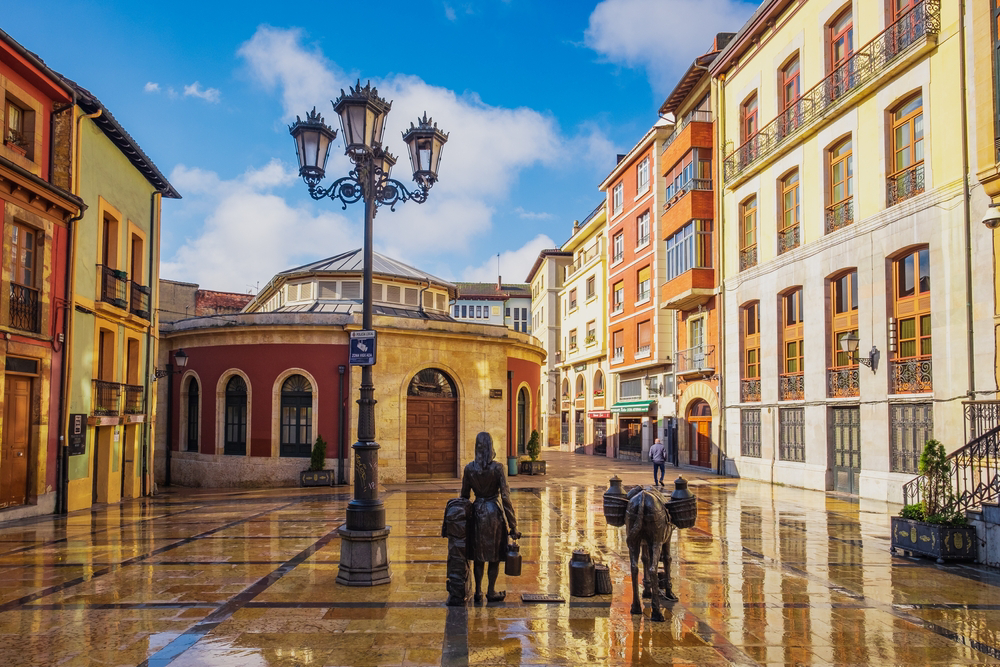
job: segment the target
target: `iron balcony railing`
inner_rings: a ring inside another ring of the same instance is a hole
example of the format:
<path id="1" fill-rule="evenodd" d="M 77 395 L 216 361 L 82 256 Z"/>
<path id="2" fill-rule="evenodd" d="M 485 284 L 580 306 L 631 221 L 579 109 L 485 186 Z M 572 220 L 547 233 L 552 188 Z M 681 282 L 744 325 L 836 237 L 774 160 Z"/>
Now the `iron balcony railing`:
<path id="1" fill-rule="evenodd" d="M 778 236 L 778 253 L 781 254 L 798 247 L 800 244 L 800 225 L 796 224 L 792 226 L 779 231 Z"/>
<path id="2" fill-rule="evenodd" d="M 602 248 L 601 237 L 598 237 L 595 241 L 584 249 L 571 264 L 567 265 L 564 270 L 564 276 L 567 280 L 576 273 L 585 267 L 593 260 L 601 255 Z"/>
<path id="3" fill-rule="evenodd" d="M 779 400 L 800 400 L 804 399 L 804 375 L 801 371 L 797 373 L 788 373 L 779 375 Z"/>
<path id="4" fill-rule="evenodd" d="M 133 282 L 131 284 L 129 309 L 131 313 L 146 320 L 150 320 L 150 296 L 151 292 L 149 287 L 140 285 Z"/>
<path id="5" fill-rule="evenodd" d="M 667 200 L 664 206 L 664 211 L 668 210 L 676 203 L 687 193 L 694 190 L 707 191 L 712 191 L 712 179 L 690 178 L 686 182 L 674 189 L 668 187 L 666 195 Z"/>
<path id="6" fill-rule="evenodd" d="M 887 206 L 891 206 L 922 193 L 925 189 L 924 178 L 924 165 L 921 163 L 895 175 L 887 178 Z"/>
<path id="7" fill-rule="evenodd" d="M 931 355 L 893 360 L 889 361 L 890 394 L 923 393 L 932 391 L 932 366 Z"/>
<path id="8" fill-rule="evenodd" d="M 18 329 L 36 333 L 40 333 L 40 315 L 39 290 L 11 282 L 10 287 L 9 312 L 11 326 Z"/>
<path id="9" fill-rule="evenodd" d="M 843 64 L 798 99 L 792 106 L 751 137 L 724 160 L 724 178 L 727 183 L 736 178 L 751 166 L 785 145 L 792 136 L 802 129 L 812 126 L 832 112 L 849 93 L 880 77 L 894 62 L 921 42 L 925 36 L 940 33 L 940 0 L 923 0 L 856 52 Z"/>
<path id="10" fill-rule="evenodd" d="M 111 304 L 123 309 L 127 309 L 128 305 L 128 278 L 127 273 L 104 265 L 98 265 L 100 275 L 101 293 L 100 300 Z"/>
<path id="11" fill-rule="evenodd" d="M 859 396 L 859 367 L 855 365 L 854 366 L 834 367 L 828 368 L 827 377 L 828 397 L 837 398 L 855 397 Z"/>
<path id="12" fill-rule="evenodd" d="M 701 122 L 712 123 L 712 117 L 711 111 L 705 110 L 693 110 L 682 118 L 681 122 L 677 124 L 673 132 L 664 141 L 661 151 L 661 155 L 665 152 L 670 145 L 676 140 L 687 126 L 692 122 Z"/>
<path id="13" fill-rule="evenodd" d="M 715 368 L 715 346 L 703 344 L 677 352 L 677 373 L 681 374 L 705 372 L 714 372 Z"/>
<path id="14" fill-rule="evenodd" d="M 825 216 L 826 226 L 826 232 L 829 233 L 853 223 L 854 219 L 853 210 L 853 198 L 848 199 L 828 207 L 827 207 Z"/>
<path id="15" fill-rule="evenodd" d="M 122 385 L 124 398 L 124 405 L 123 412 L 127 415 L 134 415 L 143 414 L 144 410 L 144 387 L 140 385 L 127 385 Z"/>
<path id="16" fill-rule="evenodd" d="M 640 358 L 648 356 L 651 354 L 651 345 L 648 344 L 644 345 L 639 345 L 637 349 L 636 357 Z"/>
<path id="17" fill-rule="evenodd" d="M 619 348 L 614 348 L 611 359 L 611 363 L 620 363 L 624 361 L 624 347 L 617 347 Z"/>
<path id="18" fill-rule="evenodd" d="M 1000 495 L 1000 426 L 995 426 L 972 440 L 963 447 L 949 455 L 947 459 L 950 465 L 950 487 L 953 494 L 952 501 L 944 510 L 956 510 L 961 512 L 978 509 L 985 503 L 996 502 Z M 914 504 L 922 501 L 927 481 L 922 475 L 903 485 L 903 495 L 904 505 Z"/>
<path id="19" fill-rule="evenodd" d="M 988 431 L 1000 426 L 1000 401 L 995 400 L 991 401 L 970 401 L 962 403 L 965 415 L 965 441 L 968 442 Z"/>
<path id="20" fill-rule="evenodd" d="M 122 385 L 119 383 L 100 380 L 93 380 L 93 414 L 96 416 L 119 416 L 121 413 L 121 403 Z"/>
<path id="21" fill-rule="evenodd" d="M 759 402 L 761 399 L 761 382 L 760 378 L 750 378 L 746 379 L 741 379 L 741 402 Z"/>
<path id="22" fill-rule="evenodd" d="M 739 267 L 740 271 L 756 266 L 757 262 L 757 246 L 755 245 L 740 250 L 739 259 Z"/>

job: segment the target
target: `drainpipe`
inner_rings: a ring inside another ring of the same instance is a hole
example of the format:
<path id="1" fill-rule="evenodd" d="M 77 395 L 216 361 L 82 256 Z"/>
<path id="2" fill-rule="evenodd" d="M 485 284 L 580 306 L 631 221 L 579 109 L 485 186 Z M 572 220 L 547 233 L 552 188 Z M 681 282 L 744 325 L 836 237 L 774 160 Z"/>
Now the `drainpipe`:
<path id="1" fill-rule="evenodd" d="M 721 323 L 725 321 L 725 291 L 723 278 L 725 263 L 725 218 L 723 206 L 723 177 L 717 178 L 715 216 L 718 242 L 716 244 L 719 256 L 718 265 L 718 277 L 717 332 L 723 331 Z M 725 337 L 718 333 L 719 367 L 722 371 L 719 375 L 720 433 L 720 474 L 725 474 L 724 459 L 728 457 L 727 429 L 725 425 L 726 415 L 726 347 L 724 341 Z M 722 168 L 717 170 L 717 174 L 724 175 L 724 157 L 723 153 L 725 145 L 725 74 L 722 73 L 714 84 L 716 88 L 718 128 L 716 135 L 719 143 L 720 156 L 716 163 Z"/>
<path id="2" fill-rule="evenodd" d="M 153 384 L 149 378 L 154 374 L 150 372 L 154 337 L 153 328 L 157 319 L 157 310 L 154 306 L 153 299 L 154 290 L 152 289 L 156 262 L 155 250 L 158 246 L 158 215 L 161 193 L 157 191 L 151 194 L 150 206 L 149 259 L 147 278 L 150 287 L 149 302 L 149 313 L 150 323 L 146 329 L 145 363 L 144 386 L 145 415 L 146 419 L 143 430 L 143 441 L 141 445 L 141 476 L 142 483 L 141 496 L 149 495 L 151 488 L 149 477 L 150 463 L 152 456 L 150 442 L 151 438 L 152 426 L 150 422 L 151 414 Z M 158 289 L 154 292 L 158 295 Z"/>
<path id="3" fill-rule="evenodd" d="M 422 315 L 425 314 L 423 303 L 423 293 L 428 290 L 431 286 L 431 282 L 429 279 L 427 282 L 427 286 L 420 289 L 418 296 L 418 307 L 419 311 Z"/>
<path id="4" fill-rule="evenodd" d="M 959 0 L 959 35 L 961 103 L 962 153 L 963 167 L 963 201 L 965 248 L 965 274 L 969 385 L 968 396 L 970 400 L 975 400 L 975 357 L 972 279 L 971 214 L 970 210 L 969 161 L 966 67 L 965 12 L 966 0 Z"/>

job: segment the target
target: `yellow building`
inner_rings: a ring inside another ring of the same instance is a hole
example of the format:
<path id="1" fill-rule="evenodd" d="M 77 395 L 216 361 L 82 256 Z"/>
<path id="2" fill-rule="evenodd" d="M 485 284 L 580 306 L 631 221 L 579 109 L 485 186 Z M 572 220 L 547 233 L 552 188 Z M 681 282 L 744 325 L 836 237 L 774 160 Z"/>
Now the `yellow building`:
<path id="1" fill-rule="evenodd" d="M 572 237 L 562 245 L 562 250 L 572 254 L 572 261 L 565 267 L 563 284 L 558 294 L 561 316 L 561 334 L 558 357 L 561 437 L 560 444 L 570 451 L 607 456 L 608 424 L 613 424 L 610 408 L 612 404 L 609 381 L 607 329 L 607 210 L 604 201 L 581 223 L 574 222 Z"/>
<path id="2" fill-rule="evenodd" d="M 891 3 L 766 0 L 712 65 L 722 163 L 721 168 L 722 268 L 725 299 L 725 423 L 736 471 L 742 476 L 819 489 L 834 489 L 866 497 L 902 501 L 901 486 L 914 476 L 925 439 L 936 436 L 952 451 L 963 444 L 963 399 L 996 388 L 996 379 L 974 370 L 994 366 L 993 313 L 965 305 L 987 302 L 991 295 L 971 279 L 972 267 L 987 260 L 987 229 L 970 225 L 964 181 L 962 104 L 963 58 L 959 3 L 934 0 L 903 0 Z"/>
<path id="3" fill-rule="evenodd" d="M 559 292 L 563 282 L 566 267 L 572 260 L 572 253 L 555 248 L 541 251 L 526 279 L 531 289 L 531 331 L 547 354 L 542 368 L 537 404 L 539 428 L 543 442 L 550 446 L 561 446 L 561 435 L 559 393 L 559 370 L 561 330 L 561 322 Z M 568 443 L 568 435 L 564 442 Z"/>

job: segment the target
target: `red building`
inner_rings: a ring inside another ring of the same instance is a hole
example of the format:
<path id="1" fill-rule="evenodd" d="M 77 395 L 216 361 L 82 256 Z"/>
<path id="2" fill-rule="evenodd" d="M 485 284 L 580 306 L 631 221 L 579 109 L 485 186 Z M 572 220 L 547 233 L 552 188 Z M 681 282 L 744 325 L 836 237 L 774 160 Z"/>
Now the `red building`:
<path id="1" fill-rule="evenodd" d="M 60 397 L 63 385 L 68 252 L 74 222 L 82 215 L 86 205 L 71 193 L 73 94 L 68 85 L 37 58 L 0 30 L 0 92 L 3 104 L 2 144 L 0 148 L 0 230 L 3 246 L 0 290 L 5 297 L 0 316 L 2 363 L 0 445 L 0 521 L 55 511 L 61 466 L 59 451 Z"/>

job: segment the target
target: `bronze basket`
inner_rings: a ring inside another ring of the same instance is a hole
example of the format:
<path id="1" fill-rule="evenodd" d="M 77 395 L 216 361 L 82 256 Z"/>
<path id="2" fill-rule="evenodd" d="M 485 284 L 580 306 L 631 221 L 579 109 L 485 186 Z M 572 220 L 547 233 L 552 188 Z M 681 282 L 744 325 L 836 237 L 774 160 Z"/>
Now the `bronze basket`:
<path id="1" fill-rule="evenodd" d="M 676 527 L 682 529 L 690 528 L 695 525 L 697 517 L 697 504 L 696 497 L 691 497 L 667 502 L 666 507 L 670 515 L 671 523 Z"/>

